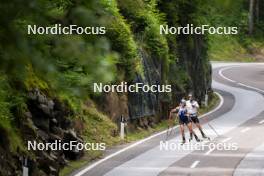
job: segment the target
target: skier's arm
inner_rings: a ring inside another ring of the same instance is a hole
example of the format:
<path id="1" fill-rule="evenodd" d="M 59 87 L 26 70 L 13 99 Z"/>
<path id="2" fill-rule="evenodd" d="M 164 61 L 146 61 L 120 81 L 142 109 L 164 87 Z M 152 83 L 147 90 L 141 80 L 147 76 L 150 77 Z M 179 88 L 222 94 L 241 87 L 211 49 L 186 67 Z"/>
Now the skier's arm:
<path id="1" fill-rule="evenodd" d="M 199 105 L 197 101 L 195 101 L 193 105 L 195 107 L 198 109 L 199 107 Z"/>
<path id="2" fill-rule="evenodd" d="M 171 125 L 172 127 L 174 122 L 173 121 L 172 114 L 176 112 L 177 112 L 177 108 L 175 108 L 171 110 L 169 114 L 168 124 L 169 128 Z"/>
<path id="3" fill-rule="evenodd" d="M 169 119 L 172 119 L 172 111 L 170 111 L 169 115 Z"/>
<path id="4" fill-rule="evenodd" d="M 176 112 L 176 108 L 175 108 L 171 110 L 169 115 L 169 119 L 172 119 L 172 113 Z"/>
<path id="5" fill-rule="evenodd" d="M 169 118 L 170 120 L 172 118 L 172 114 L 175 113 L 177 113 L 179 111 L 179 107 L 177 107 L 175 108 L 170 111 Z"/>

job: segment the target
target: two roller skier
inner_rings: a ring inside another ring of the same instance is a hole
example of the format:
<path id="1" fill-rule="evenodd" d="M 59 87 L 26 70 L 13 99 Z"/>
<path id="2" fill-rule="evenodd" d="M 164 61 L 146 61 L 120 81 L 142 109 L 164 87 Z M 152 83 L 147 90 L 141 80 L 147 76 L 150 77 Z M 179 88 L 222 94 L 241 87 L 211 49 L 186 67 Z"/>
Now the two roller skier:
<path id="1" fill-rule="evenodd" d="M 179 122 L 180 130 L 182 137 L 182 143 L 185 143 L 186 141 L 184 130 L 184 125 L 186 125 L 190 133 L 190 137 L 189 140 L 190 142 L 193 138 L 193 135 L 198 143 L 199 142 L 201 141 L 196 134 L 193 129 L 193 128 L 192 124 L 194 123 L 199 130 L 203 138 L 208 139 L 209 139 L 205 134 L 203 131 L 198 118 L 198 110 L 199 106 L 198 102 L 194 100 L 192 95 L 190 94 L 189 94 L 187 102 L 185 99 L 182 99 L 178 107 L 175 108 L 170 111 L 170 114 L 169 118 L 172 119 L 172 115 L 173 113 L 177 113 L 178 120 Z"/>

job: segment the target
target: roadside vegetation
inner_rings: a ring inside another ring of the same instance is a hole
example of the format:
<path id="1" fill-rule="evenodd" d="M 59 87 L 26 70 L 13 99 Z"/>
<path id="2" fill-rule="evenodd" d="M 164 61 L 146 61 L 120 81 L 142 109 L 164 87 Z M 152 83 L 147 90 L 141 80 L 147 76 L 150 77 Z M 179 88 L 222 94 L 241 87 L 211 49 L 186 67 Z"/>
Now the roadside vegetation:
<path id="1" fill-rule="evenodd" d="M 168 125 L 171 123 L 167 120 L 167 116 L 163 118 L 165 119 L 158 123 L 153 126 L 148 128 L 149 129 L 137 128 L 136 130 L 127 132 L 124 140 L 122 140 L 118 137 L 114 139 L 109 139 L 108 143 L 112 144 L 107 147 L 112 148 L 113 148 L 118 145 L 120 145 L 132 143 L 138 141 L 156 133 L 160 132 L 164 130 L 168 129 Z M 66 176 L 76 169 L 80 168 L 85 165 L 94 161 L 103 156 L 104 152 L 92 151 L 87 151 L 83 158 L 81 160 L 77 161 L 73 161 L 69 163 L 67 167 L 66 167 L 61 171 L 60 176 Z M 220 98 L 216 95 L 218 94 L 213 93 L 210 99 L 209 98 L 208 106 L 201 105 L 201 107 L 199 110 L 199 114 L 201 115 L 206 113 L 212 110 L 218 106 L 220 102 Z M 175 125 L 179 124 L 175 118 L 174 125 Z M 93 124 L 98 126 L 101 124 Z"/>
<path id="2" fill-rule="evenodd" d="M 240 0 L 233 1 L 221 0 L 216 1 L 211 1 L 205 5 L 207 12 L 206 19 L 202 19 L 208 24 L 218 26 L 234 26 L 238 27 L 239 31 L 237 35 L 208 35 L 209 45 L 209 56 L 210 60 L 217 61 L 227 61 L 250 62 L 264 62 L 264 15 L 263 10 L 259 10 L 264 8 L 264 3 L 260 0 L 246 0 L 248 1 Z"/>
<path id="3" fill-rule="evenodd" d="M 134 141 L 166 128 L 166 124 L 164 114 L 184 96 L 191 91 L 198 101 L 204 100 L 206 92 L 211 92 L 211 69 L 210 60 L 229 60 L 252 61 L 256 59 L 255 54 L 262 58 L 263 48 L 263 11 L 257 9 L 263 9 L 263 1 L 241 0 L 236 1 L 230 0 L 121 0 L 52 0 L 48 1 L 38 0 L 16 0 L 1 2 L 0 13 L 0 122 L 0 155 L 4 157 L 0 161 L 0 175 L 22 175 L 22 161 L 27 159 L 31 175 L 57 175 L 66 166 L 62 173 L 66 173 L 86 161 L 90 161 L 102 156 L 101 152 L 87 151 L 85 155 L 83 151 L 27 151 L 27 141 L 34 140 L 45 143 L 57 140 L 67 141 L 74 140 L 81 142 L 105 142 L 109 147 L 120 143 L 118 125 L 121 116 L 133 121 L 134 128 L 128 133 L 127 142 Z M 241 26 L 241 33 L 237 36 L 227 36 L 189 35 L 159 35 L 159 25 L 180 26 L 185 26 L 190 23 L 196 25 L 209 24 L 213 26 Z M 94 93 L 93 88 L 93 83 L 118 84 L 124 80 L 129 84 L 140 83 L 152 85 L 156 84 L 163 85 L 170 84 L 173 91 L 161 94 L 155 93 Z M 105 35 L 55 35 L 49 34 L 31 35 L 27 34 L 27 28 L 30 24 L 42 27 L 51 27 L 57 24 L 68 26 L 73 24 L 84 27 L 91 26 L 102 26 L 107 29 Z M 249 2 L 260 2 L 254 5 L 249 12 Z M 147 128 L 142 128 L 139 123 L 143 121 L 147 124 Z M 248 22 L 248 15 L 254 19 Z M 250 31 L 247 27 L 250 22 Z"/>

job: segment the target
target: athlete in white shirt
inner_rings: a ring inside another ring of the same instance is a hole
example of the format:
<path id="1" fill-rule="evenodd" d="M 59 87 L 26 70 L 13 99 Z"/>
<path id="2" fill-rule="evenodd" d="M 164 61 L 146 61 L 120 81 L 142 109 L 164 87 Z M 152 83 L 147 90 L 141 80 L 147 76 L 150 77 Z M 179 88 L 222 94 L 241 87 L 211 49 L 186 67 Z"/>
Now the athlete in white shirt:
<path id="1" fill-rule="evenodd" d="M 193 135 L 198 143 L 200 140 L 195 133 L 192 128 L 192 124 L 191 121 L 188 116 L 188 111 L 186 107 L 186 102 L 183 98 L 179 106 L 175 108 L 170 111 L 169 119 L 172 119 L 172 113 L 177 113 L 178 120 L 179 122 L 180 130 L 182 137 L 182 144 L 186 142 L 185 137 L 184 130 L 184 126 L 185 124 L 188 128 L 190 133 L 190 140 L 192 140 Z"/>
<path id="2" fill-rule="evenodd" d="M 199 106 L 198 102 L 194 100 L 192 94 L 189 94 L 188 98 L 189 97 L 188 101 L 186 101 L 186 105 L 188 113 L 189 116 L 191 120 L 196 126 L 199 130 L 203 138 L 207 138 L 209 139 L 204 133 L 200 124 L 198 117 L 198 110 Z"/>

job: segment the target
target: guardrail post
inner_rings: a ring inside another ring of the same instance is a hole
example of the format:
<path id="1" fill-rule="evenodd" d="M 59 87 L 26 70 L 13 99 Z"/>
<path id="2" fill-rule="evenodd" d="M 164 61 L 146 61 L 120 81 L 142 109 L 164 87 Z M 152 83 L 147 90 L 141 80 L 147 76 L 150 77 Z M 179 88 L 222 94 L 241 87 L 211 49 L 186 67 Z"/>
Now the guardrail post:
<path id="1" fill-rule="evenodd" d="M 28 162 L 27 158 L 23 159 L 22 165 L 23 171 L 23 176 L 29 176 Z"/>
<path id="2" fill-rule="evenodd" d="M 208 105 L 208 95 L 206 90 L 205 99 L 205 107 L 209 106 Z"/>
<path id="3" fill-rule="evenodd" d="M 123 141 L 125 137 L 125 121 L 123 116 L 121 114 L 120 125 L 120 137 Z"/>

